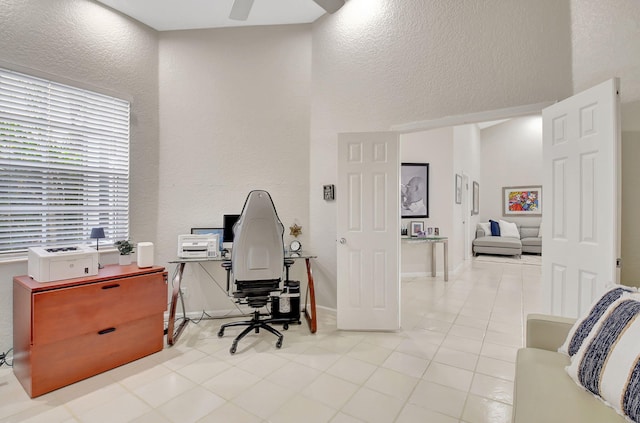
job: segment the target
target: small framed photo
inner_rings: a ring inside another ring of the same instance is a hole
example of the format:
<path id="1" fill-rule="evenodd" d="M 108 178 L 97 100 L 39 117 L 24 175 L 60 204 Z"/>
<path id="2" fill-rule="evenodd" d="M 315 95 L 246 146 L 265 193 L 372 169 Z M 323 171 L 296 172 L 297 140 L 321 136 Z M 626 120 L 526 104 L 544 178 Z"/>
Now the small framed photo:
<path id="1" fill-rule="evenodd" d="M 422 221 L 411 221 L 410 232 L 410 236 L 414 237 L 424 233 L 424 222 Z"/>
<path id="2" fill-rule="evenodd" d="M 224 229 L 222 228 L 191 228 L 191 234 L 198 235 L 218 234 L 218 251 L 222 251 L 223 237 Z"/>
<path id="3" fill-rule="evenodd" d="M 323 188 L 323 197 L 325 201 L 333 201 L 335 198 L 335 187 L 332 183 L 331 185 L 324 185 Z"/>
<path id="4" fill-rule="evenodd" d="M 456 173 L 455 178 L 455 200 L 456 204 L 461 204 L 462 202 L 462 176 Z"/>
<path id="5" fill-rule="evenodd" d="M 515 187 L 503 187 L 503 216 L 512 216 L 516 215 L 525 216 L 542 216 L 542 186 L 517 186 Z"/>

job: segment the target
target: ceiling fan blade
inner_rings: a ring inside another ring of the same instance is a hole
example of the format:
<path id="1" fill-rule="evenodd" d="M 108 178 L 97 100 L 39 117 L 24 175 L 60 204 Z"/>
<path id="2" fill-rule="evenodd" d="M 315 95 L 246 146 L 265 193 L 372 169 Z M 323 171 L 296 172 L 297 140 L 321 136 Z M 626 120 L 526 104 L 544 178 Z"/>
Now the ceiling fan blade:
<path id="1" fill-rule="evenodd" d="M 235 20 L 243 21 L 247 20 L 249 14 L 253 5 L 254 0 L 235 0 L 230 13 L 229 18 Z"/>
<path id="2" fill-rule="evenodd" d="M 345 4 L 345 0 L 312 0 L 321 7 L 327 12 L 331 14 L 335 13 L 338 10 Z"/>

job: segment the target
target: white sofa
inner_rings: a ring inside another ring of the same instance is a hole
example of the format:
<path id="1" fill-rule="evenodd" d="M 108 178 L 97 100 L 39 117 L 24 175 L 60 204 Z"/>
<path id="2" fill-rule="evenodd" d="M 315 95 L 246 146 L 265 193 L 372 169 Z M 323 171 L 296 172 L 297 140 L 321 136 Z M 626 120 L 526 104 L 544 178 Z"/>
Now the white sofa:
<path id="1" fill-rule="evenodd" d="M 526 326 L 526 347 L 519 350 L 517 354 L 512 421 L 516 423 L 551 423 L 555 422 L 606 423 L 628 422 L 627 420 L 590 393 L 578 386 L 566 372 L 564 368 L 569 364 L 569 357 L 556 351 L 563 344 L 575 320 L 561 317 L 537 314 L 528 315 Z"/>
<path id="2" fill-rule="evenodd" d="M 478 254 L 487 254 L 510 255 L 519 256 L 523 253 L 542 254 L 542 238 L 538 236 L 540 227 L 537 225 L 517 225 L 520 238 L 496 236 L 491 236 L 491 233 L 486 233 L 480 224 L 476 229 L 476 237 L 473 242 L 473 253 L 475 257 Z"/>

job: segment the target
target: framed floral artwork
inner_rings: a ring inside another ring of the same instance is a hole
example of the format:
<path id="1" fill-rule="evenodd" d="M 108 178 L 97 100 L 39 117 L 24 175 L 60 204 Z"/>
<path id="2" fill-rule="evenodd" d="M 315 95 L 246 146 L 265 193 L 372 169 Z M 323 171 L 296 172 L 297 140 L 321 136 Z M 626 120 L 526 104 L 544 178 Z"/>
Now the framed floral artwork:
<path id="1" fill-rule="evenodd" d="M 514 187 L 503 187 L 503 216 L 542 216 L 542 186 L 516 186 Z"/>

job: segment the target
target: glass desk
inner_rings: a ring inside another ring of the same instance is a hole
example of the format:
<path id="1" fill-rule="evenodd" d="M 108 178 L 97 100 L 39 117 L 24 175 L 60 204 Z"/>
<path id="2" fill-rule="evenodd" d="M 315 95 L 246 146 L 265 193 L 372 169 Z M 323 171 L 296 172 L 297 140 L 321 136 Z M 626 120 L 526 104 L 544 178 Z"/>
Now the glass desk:
<path id="1" fill-rule="evenodd" d="M 448 281 L 448 237 L 414 237 L 402 236 L 401 239 L 403 242 L 412 243 L 427 243 L 431 244 L 431 265 L 432 277 L 436 277 L 436 251 L 435 244 L 439 243 L 443 244 L 444 277 L 444 281 Z"/>
<path id="2" fill-rule="evenodd" d="M 229 258 L 219 256 L 214 258 L 179 258 L 168 263 L 176 265 L 172 281 L 173 290 L 172 291 L 169 318 L 167 330 L 167 345 L 174 345 L 190 320 L 186 315 L 186 311 L 182 294 L 181 287 L 185 266 L 189 263 L 219 262 L 230 261 Z M 304 259 L 305 260 L 307 275 L 307 288 L 304 303 L 304 307 L 301 311 L 304 315 L 312 334 L 317 331 L 317 324 L 315 294 L 314 282 L 310 260 L 318 257 L 307 252 L 301 252 L 299 253 L 285 253 L 285 259 L 292 259 L 296 261 Z M 175 326 L 178 300 L 179 298 L 183 314 L 182 319 L 177 328 Z"/>

